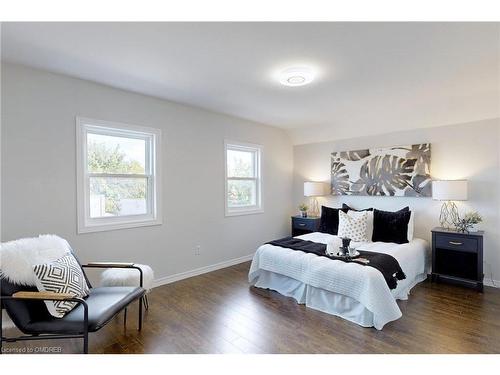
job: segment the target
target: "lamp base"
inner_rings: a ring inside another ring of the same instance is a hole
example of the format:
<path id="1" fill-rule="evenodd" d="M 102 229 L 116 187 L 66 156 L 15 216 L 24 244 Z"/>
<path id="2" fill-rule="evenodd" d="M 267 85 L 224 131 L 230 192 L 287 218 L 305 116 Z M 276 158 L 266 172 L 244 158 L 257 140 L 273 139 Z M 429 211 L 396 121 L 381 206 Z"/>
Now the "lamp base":
<path id="1" fill-rule="evenodd" d="M 458 209 L 456 205 L 453 201 L 447 201 L 442 204 L 439 220 L 441 227 L 448 229 L 455 228 L 459 220 L 459 216 Z"/>
<path id="2" fill-rule="evenodd" d="M 318 201 L 316 197 L 311 197 L 311 202 L 310 204 L 311 208 L 310 212 L 311 216 L 316 216 L 316 217 L 320 216 L 319 207 Z"/>

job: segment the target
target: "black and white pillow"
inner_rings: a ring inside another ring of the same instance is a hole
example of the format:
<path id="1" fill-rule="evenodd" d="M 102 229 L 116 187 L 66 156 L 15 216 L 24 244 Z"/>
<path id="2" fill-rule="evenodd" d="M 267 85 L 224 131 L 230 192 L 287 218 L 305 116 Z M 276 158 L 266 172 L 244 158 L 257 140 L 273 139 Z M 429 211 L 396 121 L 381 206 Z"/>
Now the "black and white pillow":
<path id="1" fill-rule="evenodd" d="M 345 214 L 343 211 L 339 211 L 339 217 L 338 236 L 350 238 L 353 242 L 368 242 L 369 240 L 368 235 L 367 237 L 368 227 L 369 213 L 365 211 L 360 212 L 356 211 L 349 211 Z"/>
<path id="2" fill-rule="evenodd" d="M 70 293 L 77 297 L 83 298 L 89 295 L 89 289 L 84 275 L 80 266 L 73 255 L 69 254 L 55 261 L 43 264 L 33 266 L 35 277 L 36 285 L 39 291 L 43 291 L 61 293 Z M 61 318 L 76 306 L 76 302 L 64 301 L 44 301 L 49 312 L 53 317 Z"/>
<path id="3" fill-rule="evenodd" d="M 368 241 L 372 241 L 373 229 L 373 211 L 374 209 L 370 207 L 371 208 L 359 209 L 355 209 L 344 203 L 342 205 L 342 210 L 345 212 L 351 211 L 362 212 L 367 212 L 368 214 L 367 235 Z"/>

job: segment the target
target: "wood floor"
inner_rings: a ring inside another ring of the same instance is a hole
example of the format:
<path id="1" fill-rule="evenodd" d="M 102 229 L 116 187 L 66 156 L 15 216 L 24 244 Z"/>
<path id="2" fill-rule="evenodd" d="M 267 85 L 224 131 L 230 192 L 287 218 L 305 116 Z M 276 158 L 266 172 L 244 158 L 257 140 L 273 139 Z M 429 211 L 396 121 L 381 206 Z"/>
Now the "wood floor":
<path id="1" fill-rule="evenodd" d="M 386 325 L 381 332 L 371 328 L 363 328 L 340 318 L 310 309 L 274 292 L 249 287 L 247 280 L 249 262 L 156 288 L 150 295 L 151 308 L 145 314 L 143 332 L 136 331 L 136 307 L 129 310 L 127 331 L 123 326 L 123 314 L 119 315 L 102 330 L 90 335 L 90 353 L 500 353 L 500 289 L 486 287 L 483 294 L 465 288 L 441 284 L 422 283 L 415 287 L 408 301 L 398 302 L 403 314 L 402 318 Z M 63 353 L 78 353 L 81 349 L 81 340 L 58 340 L 49 342 L 44 341 L 25 343 L 6 344 L 5 348 L 11 352 L 20 351 L 25 347 L 60 347 Z"/>

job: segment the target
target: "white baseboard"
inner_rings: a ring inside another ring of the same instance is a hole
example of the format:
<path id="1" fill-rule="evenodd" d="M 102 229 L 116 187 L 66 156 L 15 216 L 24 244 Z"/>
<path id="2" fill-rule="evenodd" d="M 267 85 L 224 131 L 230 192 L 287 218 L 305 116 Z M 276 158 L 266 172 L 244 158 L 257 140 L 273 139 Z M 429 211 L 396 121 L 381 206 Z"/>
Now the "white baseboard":
<path id="1" fill-rule="evenodd" d="M 483 278 L 483 283 L 485 286 L 489 286 L 493 287 L 500 288 L 500 281 L 496 280 L 489 279 L 485 278 L 484 280 Z"/>
<path id="2" fill-rule="evenodd" d="M 153 284 L 153 288 L 178 281 L 210 272 L 225 268 L 252 260 L 254 254 L 250 254 L 242 257 L 229 260 L 211 265 L 180 273 L 160 278 L 154 280 Z"/>

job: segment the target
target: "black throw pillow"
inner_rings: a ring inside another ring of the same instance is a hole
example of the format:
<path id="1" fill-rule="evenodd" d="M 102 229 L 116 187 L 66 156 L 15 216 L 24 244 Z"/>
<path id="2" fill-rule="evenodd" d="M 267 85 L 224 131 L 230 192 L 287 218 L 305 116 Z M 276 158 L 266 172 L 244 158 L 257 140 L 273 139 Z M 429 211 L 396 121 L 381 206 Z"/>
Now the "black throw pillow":
<path id="1" fill-rule="evenodd" d="M 395 212 L 383 211 L 374 209 L 373 232 L 372 241 L 375 242 L 379 241 L 384 242 L 391 242 L 400 244 L 404 243 L 408 243 L 408 239 L 407 235 L 408 231 L 408 224 L 410 220 L 411 214 L 409 207 L 407 207 Z"/>
<path id="2" fill-rule="evenodd" d="M 321 208 L 321 214 L 319 230 L 320 232 L 327 233 L 334 235 L 338 235 L 339 215 L 339 210 L 346 212 L 348 211 L 345 209 L 333 208 L 329 207 L 323 206 Z"/>
<path id="3" fill-rule="evenodd" d="M 371 208 L 368 208 L 360 210 L 354 209 L 347 205 L 348 204 L 343 203 L 342 208 L 342 210 L 349 210 L 361 212 L 362 211 L 372 211 L 375 209 Z"/>

